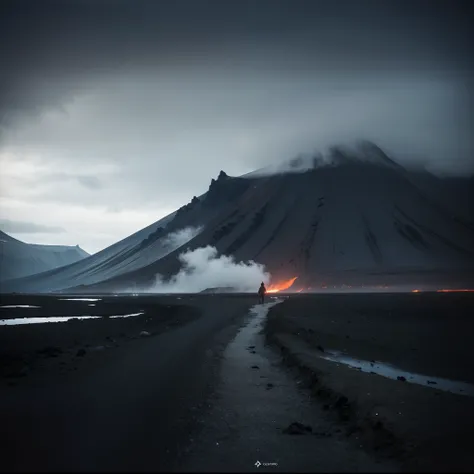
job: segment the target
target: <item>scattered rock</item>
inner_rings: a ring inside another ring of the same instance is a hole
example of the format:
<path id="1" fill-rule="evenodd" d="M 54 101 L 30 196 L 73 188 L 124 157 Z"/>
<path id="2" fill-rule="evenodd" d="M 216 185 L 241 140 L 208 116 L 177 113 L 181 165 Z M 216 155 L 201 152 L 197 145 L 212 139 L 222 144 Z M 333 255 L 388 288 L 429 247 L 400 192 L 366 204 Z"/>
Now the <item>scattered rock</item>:
<path id="1" fill-rule="evenodd" d="M 86 355 L 86 353 L 85 349 L 79 349 L 76 354 L 76 357 L 82 357 Z"/>
<path id="2" fill-rule="evenodd" d="M 370 374 L 376 374 L 376 372 L 372 371 L 370 371 Z"/>
<path id="3" fill-rule="evenodd" d="M 89 351 L 98 352 L 105 350 L 105 346 L 101 345 L 97 346 L 96 346 L 90 349 L 91 350 Z"/>
<path id="4" fill-rule="evenodd" d="M 46 357 L 56 357 L 63 352 L 62 349 L 56 346 L 48 346 L 38 351 L 38 353 L 45 356 Z"/>
<path id="5" fill-rule="evenodd" d="M 286 428 L 283 431 L 284 434 L 297 435 L 302 435 L 312 433 L 312 429 L 311 426 L 302 424 L 302 423 L 297 422 L 293 422 Z"/>
<path id="6" fill-rule="evenodd" d="M 150 332 L 146 331 L 141 331 L 139 334 L 140 337 L 147 337 L 151 335 Z"/>
<path id="7" fill-rule="evenodd" d="M 398 375 L 397 380 L 405 382 L 406 380 L 407 379 L 403 376 L 399 376 Z"/>
<path id="8" fill-rule="evenodd" d="M 314 436 L 321 438 L 330 437 L 332 436 L 332 434 L 327 432 L 314 432 L 313 435 Z"/>
<path id="9" fill-rule="evenodd" d="M 428 380 L 427 383 L 427 384 L 436 385 L 437 383 L 438 382 Z"/>
<path id="10" fill-rule="evenodd" d="M 250 368 L 255 369 L 260 369 L 258 365 L 254 365 Z"/>
<path id="11" fill-rule="evenodd" d="M 353 425 L 348 428 L 346 432 L 346 436 L 349 437 L 353 435 L 355 433 L 359 431 L 360 431 L 360 429 L 357 425 Z"/>
<path id="12" fill-rule="evenodd" d="M 347 406 L 348 406 L 348 398 L 344 396 L 340 396 L 337 400 L 334 405 L 335 408 L 341 408 Z"/>
<path id="13" fill-rule="evenodd" d="M 267 383 L 267 387 L 266 385 L 267 390 L 269 390 L 273 388 L 274 386 L 274 384 L 272 383 Z"/>
<path id="14" fill-rule="evenodd" d="M 379 421 L 378 421 L 374 424 L 374 429 L 377 430 L 379 430 L 383 428 L 383 422 Z"/>
<path id="15" fill-rule="evenodd" d="M 320 345 L 318 345 L 317 348 L 319 351 L 324 352 L 325 352 L 323 347 Z"/>
<path id="16" fill-rule="evenodd" d="M 30 368 L 28 365 L 24 365 L 22 368 L 16 371 L 12 372 L 5 377 L 9 378 L 19 378 L 24 377 L 30 372 Z"/>
<path id="17" fill-rule="evenodd" d="M 254 346 L 248 346 L 247 349 L 250 349 L 248 350 L 253 349 L 256 347 Z"/>

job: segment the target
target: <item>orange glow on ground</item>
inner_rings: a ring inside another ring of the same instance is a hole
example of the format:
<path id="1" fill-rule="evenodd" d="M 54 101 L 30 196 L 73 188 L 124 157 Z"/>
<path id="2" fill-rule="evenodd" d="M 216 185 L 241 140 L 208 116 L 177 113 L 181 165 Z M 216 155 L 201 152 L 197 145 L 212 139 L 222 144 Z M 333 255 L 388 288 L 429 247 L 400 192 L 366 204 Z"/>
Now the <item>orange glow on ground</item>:
<path id="1" fill-rule="evenodd" d="M 275 293 L 289 289 L 293 284 L 298 277 L 293 277 L 291 279 L 274 284 L 269 285 L 267 289 L 267 293 Z"/>
<path id="2" fill-rule="evenodd" d="M 442 293 L 461 292 L 474 292 L 474 289 L 439 289 L 435 292 Z M 413 293 L 418 293 L 422 292 L 422 290 L 416 289 L 410 291 Z M 429 292 L 431 290 L 425 290 Z"/>
<path id="3" fill-rule="evenodd" d="M 452 292 L 474 292 L 474 289 L 442 289 L 438 290 L 435 291 L 439 292 L 443 292 L 441 293 L 447 292 L 445 293 Z"/>

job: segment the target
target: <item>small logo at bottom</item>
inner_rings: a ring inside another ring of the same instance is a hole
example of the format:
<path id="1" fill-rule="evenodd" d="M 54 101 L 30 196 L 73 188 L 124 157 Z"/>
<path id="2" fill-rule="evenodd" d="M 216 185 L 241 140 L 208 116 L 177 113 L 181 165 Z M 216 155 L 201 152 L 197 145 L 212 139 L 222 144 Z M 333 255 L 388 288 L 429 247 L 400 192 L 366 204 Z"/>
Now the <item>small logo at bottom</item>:
<path id="1" fill-rule="evenodd" d="M 257 460 L 255 464 L 255 465 L 258 469 L 261 465 L 261 462 Z"/>

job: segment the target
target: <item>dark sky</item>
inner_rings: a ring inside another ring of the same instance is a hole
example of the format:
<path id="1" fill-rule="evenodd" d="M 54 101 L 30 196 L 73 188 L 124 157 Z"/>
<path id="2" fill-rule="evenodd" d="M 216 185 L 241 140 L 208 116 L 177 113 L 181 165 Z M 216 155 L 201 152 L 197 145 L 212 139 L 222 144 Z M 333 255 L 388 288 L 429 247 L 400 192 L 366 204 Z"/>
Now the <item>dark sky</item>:
<path id="1" fill-rule="evenodd" d="M 81 244 L 87 251 L 96 251 L 152 222 L 206 190 L 210 180 L 222 169 L 231 174 L 241 174 L 297 155 L 361 138 L 371 139 L 405 163 L 422 162 L 431 170 L 453 173 L 472 173 L 474 144 L 472 126 L 474 70 L 472 38 L 473 8 L 468 1 L 365 1 L 273 0 L 205 1 L 19 0 L 0 3 L 0 201 L 1 219 L 9 221 L 9 230 L 20 239 L 27 223 L 30 229 L 59 229 L 63 231 L 29 233 L 26 240 L 48 243 Z"/>

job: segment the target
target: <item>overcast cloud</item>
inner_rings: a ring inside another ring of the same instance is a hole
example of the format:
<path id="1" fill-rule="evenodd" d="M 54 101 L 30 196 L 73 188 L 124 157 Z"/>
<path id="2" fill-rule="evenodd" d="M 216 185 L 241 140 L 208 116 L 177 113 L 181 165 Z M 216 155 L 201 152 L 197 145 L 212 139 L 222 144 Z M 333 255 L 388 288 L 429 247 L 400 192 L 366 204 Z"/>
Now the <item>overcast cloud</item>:
<path id="1" fill-rule="evenodd" d="M 39 233 L 50 234 L 62 233 L 66 231 L 62 227 L 48 226 L 37 224 L 30 222 L 14 221 L 7 219 L 0 219 L 0 228 L 4 231 L 10 234 L 37 234 Z"/>
<path id="2" fill-rule="evenodd" d="M 373 140 L 406 163 L 422 160 L 430 168 L 456 174 L 472 172 L 474 147 L 472 129 L 473 92 L 472 9 L 469 2 L 427 0 L 369 1 L 267 0 L 211 1 L 207 0 L 171 1 L 110 0 L 2 1 L 0 23 L 0 217 L 65 230 L 56 234 L 38 233 L 38 243 L 78 245 L 93 253 L 152 223 L 206 190 L 221 169 L 234 176 L 333 144 L 363 138 Z"/>

